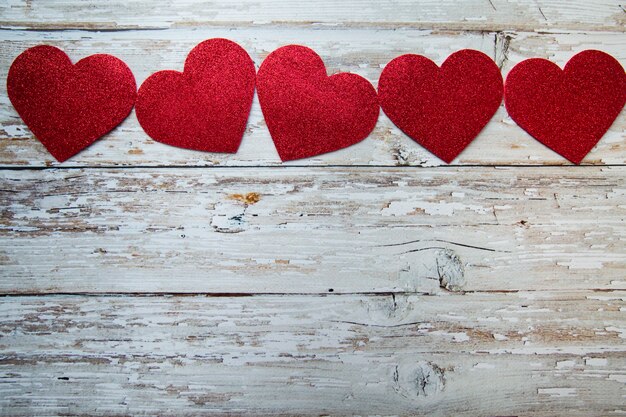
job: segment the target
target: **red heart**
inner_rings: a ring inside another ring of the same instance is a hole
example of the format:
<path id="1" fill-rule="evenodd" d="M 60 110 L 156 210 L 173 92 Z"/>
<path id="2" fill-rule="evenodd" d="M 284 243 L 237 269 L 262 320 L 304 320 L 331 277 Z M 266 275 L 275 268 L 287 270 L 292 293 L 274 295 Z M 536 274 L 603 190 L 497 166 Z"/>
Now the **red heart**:
<path id="1" fill-rule="evenodd" d="M 257 85 L 260 102 L 264 117 L 280 157 L 284 161 L 309 157 L 341 149 L 357 143 L 366 138 L 375 126 L 379 112 L 379 108 L 375 89 L 368 81 L 359 75 L 348 73 L 339 73 L 329 77 L 322 59 L 312 50 L 306 47 L 297 45 L 289 45 L 275 50 L 264 61 L 259 69 Z"/>
<path id="2" fill-rule="evenodd" d="M 136 84 L 132 73 L 123 61 L 111 55 L 98 54 L 87 57 L 72 65 L 70 58 L 58 48 L 45 45 L 41 45 L 26 50 L 16 58 L 9 70 L 7 81 L 7 90 L 11 102 L 26 125 L 56 159 L 61 162 L 66 160 L 91 144 L 123 121 L 131 111 L 136 97 Z"/>
<path id="3" fill-rule="evenodd" d="M 395 58 L 384 68 L 379 79 L 378 92 L 382 108 L 391 121 L 410 137 L 441 159 L 449 163 L 468 146 L 489 121 L 497 110 L 502 100 L 503 81 L 499 69 L 492 59 L 482 52 L 471 50 L 461 50 L 450 55 L 440 68 L 429 59 L 419 55 L 408 54 Z"/>
<path id="4" fill-rule="evenodd" d="M 146 133 L 156 141 L 183 148 L 210 152 L 233 153 L 237 151 L 243 136 L 253 100 L 256 74 L 254 63 L 246 51 L 237 44 L 227 39 L 211 39 L 202 42 L 192 49 L 185 61 L 184 73 L 169 70 L 157 72 L 144 81 L 139 90 L 136 107 L 136 112 L 139 122 Z"/>
<path id="5" fill-rule="evenodd" d="M 505 87 L 505 106 L 510 116 L 516 123 L 539 141 L 577 165 L 597 143 L 606 132 L 619 114 L 626 101 L 626 76 L 619 62 L 609 55 L 600 51 L 586 50 L 572 57 L 563 70 L 548 60 L 536 58 L 523 61 L 515 66 L 507 77 Z"/>

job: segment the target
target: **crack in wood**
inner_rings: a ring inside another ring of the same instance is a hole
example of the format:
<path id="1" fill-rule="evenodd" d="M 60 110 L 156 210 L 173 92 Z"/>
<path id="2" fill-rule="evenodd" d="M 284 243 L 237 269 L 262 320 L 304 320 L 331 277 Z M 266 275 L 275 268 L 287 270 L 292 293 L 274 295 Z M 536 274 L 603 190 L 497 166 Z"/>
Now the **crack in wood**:
<path id="1" fill-rule="evenodd" d="M 461 243 L 447 240 L 439 239 L 417 239 L 403 242 L 390 244 L 376 245 L 373 247 L 390 247 L 403 246 L 416 243 L 429 242 L 436 242 L 452 244 L 452 245 L 486 251 L 493 252 L 511 253 L 511 251 L 494 249 L 492 248 L 466 244 Z M 443 247 L 427 247 L 413 250 L 401 253 L 407 253 L 424 250 L 433 249 L 447 249 Z"/>
<path id="2" fill-rule="evenodd" d="M 340 320 L 330 320 L 330 322 L 337 323 L 349 324 L 353 325 L 369 327 L 394 328 L 406 327 L 411 326 L 418 326 L 425 323 L 420 321 L 396 324 L 384 325 L 369 323 L 356 322 L 352 321 Z"/>

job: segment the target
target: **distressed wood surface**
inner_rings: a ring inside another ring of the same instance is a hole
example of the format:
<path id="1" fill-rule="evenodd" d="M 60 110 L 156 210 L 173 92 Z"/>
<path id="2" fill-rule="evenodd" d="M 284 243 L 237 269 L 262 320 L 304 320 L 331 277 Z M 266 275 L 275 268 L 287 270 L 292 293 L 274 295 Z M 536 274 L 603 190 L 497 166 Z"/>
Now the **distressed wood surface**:
<path id="1" fill-rule="evenodd" d="M 444 0 L 347 0 L 339 2 L 334 0 L 302 1 L 280 0 L 239 0 L 235 3 L 228 0 L 205 2 L 190 0 L 153 0 L 148 3 L 144 0 L 108 0 L 105 5 L 93 0 L 77 2 L 65 0 L 7 0 L 0 7 L 0 25 L 5 28 L 27 28 L 41 30 L 75 29 L 98 30 L 133 30 L 151 28 L 163 29 L 177 27 L 225 26 L 229 27 L 256 26 L 326 26 L 409 27 L 461 30 L 532 30 L 553 28 L 575 30 L 623 30 L 626 19 L 623 4 L 618 0 L 516 0 L 472 0 L 466 1 Z"/>
<path id="2" fill-rule="evenodd" d="M 250 415 L 626 416 L 626 119 L 623 113 L 580 167 L 574 167 L 520 130 L 501 108 L 475 142 L 448 167 L 408 138 L 383 115 L 370 138 L 346 150 L 282 165 L 279 160 L 255 99 L 246 134 L 237 155 L 211 154 L 178 149 L 154 142 L 139 127 L 134 113 L 109 135 L 62 165 L 55 162 L 21 122 L 0 86 L 0 416 Z M 140 83 L 156 70 L 182 68 L 185 56 L 200 41 L 217 36 L 236 40 L 247 50 L 258 67 L 267 54 L 283 44 L 298 43 L 315 48 L 331 73 L 350 70 L 376 83 L 385 64 L 402 53 L 421 53 L 441 64 L 449 54 L 465 47 L 480 50 L 493 57 L 505 76 L 516 63 L 531 57 L 545 57 L 561 65 L 583 49 L 601 49 L 626 62 L 626 11 L 620 1 L 492 0 L 211 1 L 135 0 L 101 2 L 62 0 L 7 0 L 0 3 L 0 79 L 5 79 L 12 60 L 24 49 L 42 43 L 60 46 L 75 60 L 94 53 L 112 53 L 127 62 Z"/>
<path id="3" fill-rule="evenodd" d="M 626 292 L 543 293 L 539 294 L 476 294 L 433 296 L 258 296 L 231 298 L 197 297 L 113 297 L 101 298 L 70 296 L 11 298 L 0 305 L 0 355 L 0 405 L 15 415 L 48 414 L 130 415 L 147 414 L 190 415 L 303 415 L 350 414 L 462 416 L 485 415 L 581 416 L 622 414 L 626 378 L 625 331 L 621 309 Z"/>
<path id="4" fill-rule="evenodd" d="M 577 52 L 587 49 L 601 49 L 626 62 L 626 51 L 623 33 L 596 33 L 564 34 L 501 32 L 438 32 L 408 29 L 390 30 L 355 29 L 249 28 L 207 30 L 128 31 L 96 33 L 79 31 L 49 32 L 20 31 L 5 33 L 6 40 L 0 53 L 0 78 L 5 79 L 12 60 L 25 49 L 43 42 L 62 47 L 75 60 L 97 52 L 114 54 L 124 60 L 133 71 L 139 84 L 155 71 L 165 69 L 182 69 L 185 56 L 198 42 L 211 37 L 227 37 L 240 43 L 251 55 L 258 67 L 267 54 L 284 44 L 301 43 L 316 49 L 327 63 L 329 72 L 348 71 L 360 74 L 376 85 L 383 67 L 395 57 L 405 53 L 418 53 L 426 55 L 440 64 L 453 52 L 465 48 L 478 49 L 493 57 L 502 68 L 504 76 L 518 62 L 531 57 L 546 57 L 562 66 Z M 282 166 L 265 124 L 256 96 L 242 145 L 236 154 L 221 154 L 198 152 L 171 147 L 151 140 L 140 127 L 134 113 L 115 130 L 84 151 L 62 164 L 57 163 L 24 125 L 10 104 L 6 92 L 6 87 L 3 82 L 0 86 L 0 166 L 155 166 L 174 165 L 197 166 Z M 453 165 L 566 165 L 570 163 L 528 135 L 511 120 L 502 105 L 498 112 L 472 144 L 454 161 Z M 305 160 L 293 161 L 287 165 L 374 165 L 395 166 L 402 165 L 423 166 L 442 165 L 441 161 L 405 135 L 381 112 L 377 127 L 367 139 L 350 148 Z M 621 115 L 583 163 L 598 165 L 626 163 L 626 118 Z"/>
<path id="5" fill-rule="evenodd" d="M 0 283 L 1 292 L 169 292 L 260 293 L 434 291 L 447 286 L 457 291 L 625 288 L 626 248 L 624 218 L 626 211 L 626 167 L 408 168 L 281 168 L 95 169 L 2 171 L 0 180 L 2 216 L 0 243 L 4 278 Z"/>

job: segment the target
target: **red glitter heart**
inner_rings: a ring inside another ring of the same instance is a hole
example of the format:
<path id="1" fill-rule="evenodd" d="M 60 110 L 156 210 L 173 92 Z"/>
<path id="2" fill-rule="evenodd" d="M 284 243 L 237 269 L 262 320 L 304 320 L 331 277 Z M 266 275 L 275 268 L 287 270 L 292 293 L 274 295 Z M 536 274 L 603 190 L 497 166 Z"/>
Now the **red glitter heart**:
<path id="1" fill-rule="evenodd" d="M 379 79 L 378 92 L 382 109 L 392 122 L 410 137 L 448 164 L 466 148 L 485 126 L 497 110 L 502 100 L 503 84 L 502 77 L 498 68 L 494 61 L 482 52 L 471 50 L 461 50 L 450 55 L 440 68 L 432 61 L 420 55 L 407 54 L 394 59 L 384 68 Z"/>
<path id="2" fill-rule="evenodd" d="M 256 74 L 254 63 L 246 51 L 237 44 L 227 39 L 211 39 L 202 42 L 193 48 L 186 59 L 183 73 L 170 70 L 155 72 L 141 86 L 138 93 L 136 112 L 139 122 L 146 133 L 156 141 L 183 148 L 210 152 L 233 153 L 237 151 L 243 136 L 253 100 Z"/>
<path id="3" fill-rule="evenodd" d="M 570 59 L 563 70 L 548 60 L 536 58 L 523 61 L 515 66 L 507 77 L 505 87 L 505 106 L 510 116 L 516 123 L 539 141 L 577 165 L 603 136 L 617 117 L 626 102 L 626 76 L 619 62 L 609 55 L 600 51 L 588 50 L 579 53 Z"/>
<path id="4" fill-rule="evenodd" d="M 26 125 L 56 159 L 61 162 L 66 160 L 91 144 L 123 121 L 131 111 L 136 97 L 136 84 L 132 73 L 123 61 L 111 55 L 97 54 L 82 59 L 74 65 L 66 54 L 56 47 L 41 45 L 26 50 L 16 58 L 9 70 L 7 81 L 7 90 L 11 102 Z"/>
<path id="5" fill-rule="evenodd" d="M 259 98 L 264 117 L 280 157 L 284 161 L 305 158 L 341 149 L 357 143 L 366 138 L 375 126 L 380 111 L 375 90 L 369 82 L 359 75 L 348 73 L 339 73 L 329 77 L 322 59 L 312 50 L 306 47 L 297 45 L 289 45 L 275 50 L 263 62 L 258 72 L 257 83 Z"/>

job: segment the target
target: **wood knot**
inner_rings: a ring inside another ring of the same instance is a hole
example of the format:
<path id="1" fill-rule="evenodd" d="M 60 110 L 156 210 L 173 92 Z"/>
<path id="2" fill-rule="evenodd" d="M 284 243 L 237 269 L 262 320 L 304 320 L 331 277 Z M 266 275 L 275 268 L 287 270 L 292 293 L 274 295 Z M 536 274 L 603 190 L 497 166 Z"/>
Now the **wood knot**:
<path id="1" fill-rule="evenodd" d="M 443 289 L 447 291 L 460 292 L 464 290 L 466 283 L 465 273 L 463 264 L 458 254 L 453 250 L 442 247 L 428 247 L 409 253 L 403 264 L 399 269 L 398 278 L 405 288 L 411 291 L 427 294 L 435 294 Z"/>
<path id="2" fill-rule="evenodd" d="M 426 361 L 414 362 L 396 365 L 393 376 L 394 389 L 402 396 L 408 398 L 418 398 L 436 395 L 444 390 L 445 382 L 444 370 L 432 362 Z"/>
<path id="3" fill-rule="evenodd" d="M 378 325 L 392 325 L 402 323 L 406 317 L 412 310 L 415 301 L 406 296 L 392 293 L 390 296 L 369 298 L 363 305 L 365 309 L 365 313 L 369 323 L 374 323 Z"/>
<path id="4" fill-rule="evenodd" d="M 455 251 L 448 249 L 442 249 L 437 251 L 436 260 L 437 274 L 439 278 L 439 283 L 440 287 L 449 291 L 457 292 L 462 291 L 466 283 L 463 265 L 459 256 Z"/>

